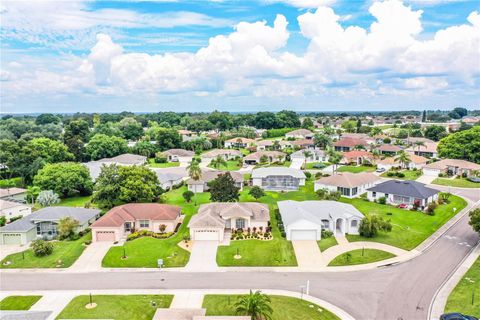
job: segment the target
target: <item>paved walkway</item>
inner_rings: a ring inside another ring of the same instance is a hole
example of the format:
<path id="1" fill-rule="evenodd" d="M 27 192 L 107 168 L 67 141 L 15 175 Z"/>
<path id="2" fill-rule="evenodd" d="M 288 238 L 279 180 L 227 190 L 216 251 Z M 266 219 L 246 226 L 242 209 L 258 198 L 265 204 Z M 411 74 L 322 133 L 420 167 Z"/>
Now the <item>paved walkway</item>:
<path id="1" fill-rule="evenodd" d="M 192 249 L 189 261 L 185 269 L 189 271 L 214 271 L 219 269 L 216 263 L 216 257 L 217 249 L 219 242 L 217 241 L 194 241 L 192 247 Z"/>
<path id="2" fill-rule="evenodd" d="M 416 179 L 416 181 L 422 183 L 427 184 L 431 184 L 433 180 L 435 180 L 437 177 L 425 175 L 422 175 Z"/>
<path id="3" fill-rule="evenodd" d="M 77 272 L 87 272 L 100 271 L 102 268 L 102 260 L 110 248 L 114 244 L 111 242 L 93 242 L 88 246 L 73 265 L 69 269 L 70 271 Z"/>
<path id="4" fill-rule="evenodd" d="M 316 241 L 306 240 L 300 240 L 296 241 L 292 241 L 292 243 L 295 253 L 299 269 L 300 268 L 314 268 L 320 265 L 324 265 L 321 252 Z"/>
<path id="5" fill-rule="evenodd" d="M 197 291 L 182 291 L 175 294 L 174 298 L 169 308 L 182 309 L 194 309 L 202 307 L 203 301 L 204 293 Z"/>
<path id="6" fill-rule="evenodd" d="M 11 254 L 12 254 L 26 250 L 29 248 L 27 245 L 0 245 L 0 260 L 2 260 L 7 256 Z"/>

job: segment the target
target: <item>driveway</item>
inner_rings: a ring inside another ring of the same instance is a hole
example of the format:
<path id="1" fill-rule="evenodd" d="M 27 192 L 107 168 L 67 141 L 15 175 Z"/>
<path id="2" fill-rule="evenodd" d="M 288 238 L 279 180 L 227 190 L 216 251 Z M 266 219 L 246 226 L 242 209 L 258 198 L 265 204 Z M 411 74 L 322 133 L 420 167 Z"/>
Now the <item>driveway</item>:
<path id="1" fill-rule="evenodd" d="M 312 268 L 324 265 L 321 252 L 316 241 L 306 240 L 301 240 L 297 241 L 292 241 L 293 246 L 297 260 L 299 268 Z"/>
<path id="2" fill-rule="evenodd" d="M 423 175 L 419 177 L 415 180 L 418 182 L 426 184 L 432 184 L 430 183 L 438 177 L 433 176 Z"/>
<path id="3" fill-rule="evenodd" d="M 103 258 L 113 244 L 113 242 L 93 242 L 88 246 L 77 260 L 69 269 L 70 270 L 76 272 L 90 272 L 97 271 L 101 270 L 102 266 L 102 262 Z"/>
<path id="4" fill-rule="evenodd" d="M 2 260 L 7 256 L 11 254 L 12 254 L 26 250 L 29 248 L 28 245 L 17 245 L 11 244 L 13 245 L 0 245 L 0 260 Z"/>
<path id="5" fill-rule="evenodd" d="M 293 159 L 290 165 L 290 168 L 298 169 L 302 169 L 301 168 L 304 163 L 304 160 L 302 159 Z"/>
<path id="6" fill-rule="evenodd" d="M 195 241 L 193 244 L 191 253 L 189 261 L 185 268 L 189 271 L 216 271 L 218 268 L 216 261 L 217 248 L 219 243 L 218 241 Z"/>

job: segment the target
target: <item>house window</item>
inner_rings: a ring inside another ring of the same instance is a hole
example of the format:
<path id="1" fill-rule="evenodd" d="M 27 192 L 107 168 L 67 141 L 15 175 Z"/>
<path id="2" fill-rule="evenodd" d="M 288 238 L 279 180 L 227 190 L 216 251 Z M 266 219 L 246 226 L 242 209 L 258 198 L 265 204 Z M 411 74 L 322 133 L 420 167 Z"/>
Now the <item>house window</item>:
<path id="1" fill-rule="evenodd" d="M 149 226 L 149 220 L 139 220 L 140 228 L 148 228 Z"/>
<path id="2" fill-rule="evenodd" d="M 351 227 L 357 227 L 358 221 L 356 220 L 352 220 L 351 223 Z"/>
<path id="3" fill-rule="evenodd" d="M 376 192 L 372 192 L 372 197 L 375 198 L 377 193 Z"/>
<path id="4" fill-rule="evenodd" d="M 324 220 L 326 219 L 322 220 L 321 219 L 322 225 L 322 229 L 329 229 L 330 225 L 330 224 L 329 220 Z"/>
<path id="5" fill-rule="evenodd" d="M 356 187 L 352 189 L 352 196 L 357 195 L 358 191 L 358 187 Z"/>
<path id="6" fill-rule="evenodd" d="M 237 229 L 241 229 L 245 228 L 245 219 L 236 219 L 236 223 L 235 221 L 236 227 Z"/>
<path id="7" fill-rule="evenodd" d="M 337 186 L 337 191 L 338 191 L 344 196 L 349 196 L 351 195 L 351 191 L 350 188 L 338 187 Z"/>
<path id="8" fill-rule="evenodd" d="M 130 232 L 131 230 L 131 222 L 125 222 L 124 225 L 124 229 L 126 232 Z"/>

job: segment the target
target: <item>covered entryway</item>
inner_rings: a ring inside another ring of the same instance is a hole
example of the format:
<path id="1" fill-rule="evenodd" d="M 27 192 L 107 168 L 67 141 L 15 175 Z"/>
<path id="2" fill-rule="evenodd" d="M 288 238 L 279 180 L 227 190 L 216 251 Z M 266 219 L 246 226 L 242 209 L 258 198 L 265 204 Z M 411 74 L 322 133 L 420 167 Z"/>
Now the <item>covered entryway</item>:
<path id="1" fill-rule="evenodd" d="M 313 240 L 313 241 L 317 240 L 317 230 L 291 230 L 290 240 L 292 241 L 299 240 Z"/>
<path id="2" fill-rule="evenodd" d="M 3 244 L 8 245 L 17 244 L 22 244 L 22 235 L 17 233 L 7 233 L 3 234 Z"/>
<path id="3" fill-rule="evenodd" d="M 345 235 L 345 223 L 344 219 L 340 218 L 339 217 L 336 221 L 336 228 L 335 233 L 338 235 Z"/>
<path id="4" fill-rule="evenodd" d="M 194 231 L 194 236 L 192 240 L 197 241 L 213 241 L 215 240 L 220 241 L 223 239 L 220 239 L 220 234 L 219 230 L 215 229 L 199 229 Z"/>
<path id="5" fill-rule="evenodd" d="M 115 236 L 115 231 L 96 231 L 96 241 L 100 242 L 105 241 L 113 242 L 116 241 Z"/>

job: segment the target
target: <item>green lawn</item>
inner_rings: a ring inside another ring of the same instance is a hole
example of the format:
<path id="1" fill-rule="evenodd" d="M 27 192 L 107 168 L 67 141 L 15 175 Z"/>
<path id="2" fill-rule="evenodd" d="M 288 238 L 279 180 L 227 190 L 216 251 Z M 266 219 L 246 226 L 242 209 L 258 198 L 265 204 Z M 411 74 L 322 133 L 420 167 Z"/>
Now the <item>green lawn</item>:
<path id="1" fill-rule="evenodd" d="M 372 166 L 357 166 L 345 165 L 347 166 L 342 166 L 338 167 L 338 172 L 349 172 L 353 173 L 368 172 L 372 172 L 376 170 L 376 168 Z"/>
<path id="2" fill-rule="evenodd" d="M 422 175 L 422 171 L 420 170 L 403 170 L 399 172 L 401 172 L 406 176 L 402 177 L 399 177 L 395 176 L 389 177 L 388 175 L 388 171 L 381 174 L 381 177 L 392 178 L 390 179 L 409 180 L 415 180 L 421 176 Z"/>
<path id="3" fill-rule="evenodd" d="M 341 198 L 342 202 L 353 204 L 357 209 L 365 215 L 372 214 L 377 214 L 391 221 L 393 227 L 391 232 L 380 232 L 375 238 L 367 238 L 357 235 L 347 235 L 348 241 L 373 241 L 387 244 L 407 250 L 411 250 L 417 246 L 455 215 L 453 208 L 457 208 L 456 213 L 460 212 L 467 204 L 465 200 L 457 196 L 451 195 L 449 199 L 450 203 L 439 206 L 435 211 L 435 215 L 431 216 L 420 212 L 401 209 L 388 205 L 383 205 L 372 202 L 369 202 L 359 198 L 353 199 Z"/>
<path id="4" fill-rule="evenodd" d="M 273 310 L 272 316 L 272 320 L 303 320 L 307 319 L 312 320 L 334 320 L 339 318 L 326 309 L 307 301 L 291 297 L 271 295 L 271 306 Z M 237 315 L 235 311 L 235 303 L 242 297 L 239 295 L 205 295 L 204 298 L 202 307 L 206 309 L 206 316 L 230 316 Z"/>
<path id="5" fill-rule="evenodd" d="M 374 249 L 356 249 L 358 250 L 353 250 L 342 254 L 333 259 L 327 266 L 344 266 L 364 264 L 375 262 L 395 257 L 395 255 L 391 253 L 380 250 Z"/>
<path id="6" fill-rule="evenodd" d="M 332 236 L 328 238 L 323 238 L 319 241 L 317 241 L 319 247 L 322 252 L 333 246 L 337 245 L 338 244 L 337 241 L 334 236 Z"/>
<path id="7" fill-rule="evenodd" d="M 290 167 L 291 163 L 290 161 L 285 161 L 281 163 L 276 162 L 272 163 L 259 164 L 255 165 L 254 169 L 258 168 L 269 167 Z"/>
<path id="8" fill-rule="evenodd" d="M 441 178 L 435 178 L 437 179 L 433 180 L 432 184 L 455 187 L 464 188 L 480 188 L 480 183 L 471 182 L 465 178 L 457 178 L 453 179 Z"/>
<path id="9" fill-rule="evenodd" d="M 186 218 L 176 234 L 168 239 L 157 239 L 149 237 L 138 238 L 132 241 L 128 241 L 122 246 L 112 246 L 103 259 L 102 264 L 103 267 L 144 267 L 157 268 L 157 259 L 162 258 L 166 267 L 181 267 L 185 266 L 189 259 L 190 253 L 176 245 L 183 240 L 184 236 L 190 234 L 187 225 L 189 220 L 193 214 L 197 212 L 199 205 L 205 203 L 209 203 L 210 193 L 197 193 L 191 203 L 186 203 L 181 194 L 186 191 L 188 187 L 184 186 L 181 188 L 175 189 L 164 194 L 165 203 L 181 206 Z M 124 247 L 127 259 L 122 259 Z M 196 198 L 197 206 L 193 205 Z"/>
<path id="10" fill-rule="evenodd" d="M 120 320 L 141 319 L 148 320 L 152 319 L 157 308 L 169 308 L 174 295 L 94 295 L 92 301 L 98 305 L 91 310 L 84 307 L 91 302 L 88 295 L 82 295 L 74 298 L 55 319 L 111 319 Z M 151 305 L 153 301 L 157 304 L 155 306 Z"/>
<path id="11" fill-rule="evenodd" d="M 74 241 L 53 241 L 54 249 L 52 255 L 41 257 L 34 256 L 32 249 L 28 249 L 22 252 L 12 254 L 4 258 L 1 262 L 0 268 L 66 268 L 72 265 L 82 253 L 86 247 L 83 242 L 91 240 L 91 233 L 88 233 L 79 239 Z M 2 264 L 7 261 L 11 261 L 11 264 L 7 265 Z"/>
<path id="12" fill-rule="evenodd" d="M 148 160 L 148 164 L 150 167 L 157 168 L 166 168 L 173 167 L 177 167 L 181 164 L 179 162 L 175 162 L 157 163 L 156 164 L 155 159 L 151 158 L 149 159 Z"/>
<path id="13" fill-rule="evenodd" d="M 480 317 L 480 300 L 479 296 L 480 292 L 480 257 L 476 261 L 463 277 L 452 292 L 449 297 L 445 308 L 445 312 L 458 312 L 473 316 Z M 472 295 L 474 299 L 472 300 Z"/>
<path id="14" fill-rule="evenodd" d="M 237 160 L 228 160 L 227 162 L 226 160 L 227 166 L 220 166 L 218 169 L 219 170 L 234 171 L 239 170 L 242 166 L 242 164 Z M 208 166 L 210 168 L 216 169 L 218 168 L 213 167 L 210 163 Z"/>
<path id="15" fill-rule="evenodd" d="M 42 296 L 37 296 L 33 295 L 31 296 L 10 296 L 6 297 L 1 301 L 0 302 L 0 310 L 29 310 L 36 302 L 42 298 Z"/>

